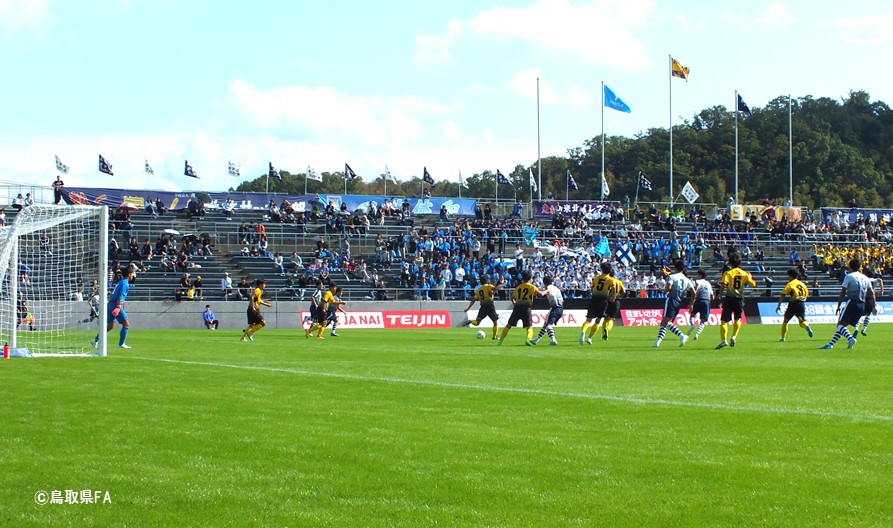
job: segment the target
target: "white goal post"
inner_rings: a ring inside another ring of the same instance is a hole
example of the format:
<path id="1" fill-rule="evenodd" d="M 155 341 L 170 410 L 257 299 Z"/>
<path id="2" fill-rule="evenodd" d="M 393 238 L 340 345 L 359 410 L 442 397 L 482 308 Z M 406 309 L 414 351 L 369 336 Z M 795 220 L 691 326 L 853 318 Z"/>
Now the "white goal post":
<path id="1" fill-rule="evenodd" d="M 0 346 L 6 345 L 23 355 L 107 355 L 105 332 L 99 332 L 100 340 L 97 348 L 90 342 L 106 324 L 106 304 L 108 293 L 108 208 L 104 206 L 64 205 L 31 205 L 17 213 L 11 225 L 0 227 Z M 91 304 L 98 310 L 92 314 Z"/>

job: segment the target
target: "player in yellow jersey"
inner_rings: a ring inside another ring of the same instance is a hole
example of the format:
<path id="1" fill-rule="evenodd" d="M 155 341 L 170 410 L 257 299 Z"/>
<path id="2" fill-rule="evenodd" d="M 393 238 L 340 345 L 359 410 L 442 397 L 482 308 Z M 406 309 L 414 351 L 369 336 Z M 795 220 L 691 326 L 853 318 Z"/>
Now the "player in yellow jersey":
<path id="1" fill-rule="evenodd" d="M 602 320 L 602 340 L 608 341 L 609 333 L 613 328 L 615 318 L 619 315 L 620 299 L 624 296 L 625 290 L 622 281 L 613 276 L 613 270 L 611 270 L 611 278 L 612 284 Z M 592 338 L 598 330 L 598 324 L 590 327 L 588 337 L 586 341 L 590 344 Z"/>
<path id="2" fill-rule="evenodd" d="M 532 339 L 533 335 L 531 307 L 534 299 L 537 295 L 539 291 L 537 287 L 530 283 L 531 277 L 530 272 L 525 270 L 521 274 L 521 278 L 522 282 L 514 288 L 512 296 L 513 309 L 507 324 L 503 329 L 498 344 L 501 346 L 510 330 L 514 326 L 520 321 L 526 332 L 526 337 L 525 344 L 528 346 L 533 346 Z"/>
<path id="3" fill-rule="evenodd" d="M 265 279 L 258 279 L 256 282 L 256 287 L 250 295 L 249 304 L 247 311 L 247 319 L 248 325 L 244 331 L 240 341 L 253 341 L 253 334 L 261 329 L 266 325 L 265 320 L 260 310 L 262 306 L 271 307 L 272 305 L 269 301 L 263 300 L 262 296 L 265 290 Z"/>
<path id="4" fill-rule="evenodd" d="M 322 307 L 321 313 L 324 314 L 322 319 L 318 322 L 310 327 L 306 332 L 306 337 L 309 338 L 313 332 L 317 333 L 316 337 L 321 340 L 323 339 L 322 334 L 329 321 L 328 314 L 334 311 L 339 306 L 336 298 L 337 286 L 334 282 L 330 282 L 329 286 L 326 292 L 323 294 L 321 303 Z"/>
<path id="5" fill-rule="evenodd" d="M 480 302 L 480 307 L 477 316 L 472 320 L 464 322 L 461 326 L 466 326 L 470 325 L 477 326 L 487 318 L 492 319 L 492 340 L 498 339 L 497 335 L 498 329 L 498 316 L 495 307 L 494 301 L 496 293 L 501 288 L 502 284 L 491 284 L 487 275 L 484 275 L 481 280 L 481 284 L 475 289 L 473 297 L 465 310 L 466 312 L 471 309 L 475 302 Z"/>
<path id="6" fill-rule="evenodd" d="M 602 262 L 600 266 L 601 274 L 595 277 L 591 281 L 591 292 L 592 296 L 588 304 L 586 318 L 582 326 L 579 341 L 582 346 L 585 343 L 591 344 L 591 337 L 597 331 L 601 321 L 605 316 L 609 298 L 613 295 L 614 279 L 611 275 L 612 271 L 612 265 L 608 262 Z M 589 338 L 585 335 L 594 322 L 594 330 L 589 334 Z"/>
<path id="7" fill-rule="evenodd" d="M 733 251 L 729 253 L 728 262 L 730 269 L 724 273 L 720 282 L 718 296 L 722 298 L 722 306 L 720 330 L 721 342 L 714 348 L 719 349 L 729 345 L 734 347 L 741 327 L 741 319 L 744 309 L 744 290 L 746 286 L 755 287 L 756 283 L 751 275 L 740 268 L 741 261 L 740 252 Z M 729 338 L 729 324 L 732 320 L 732 334 Z"/>
<path id="8" fill-rule="evenodd" d="M 780 313 L 781 305 L 786 295 L 791 296 L 784 314 L 782 324 L 780 342 L 784 342 L 786 338 L 788 329 L 788 322 L 794 317 L 798 318 L 799 326 L 805 330 L 811 339 L 814 335 L 812 330 L 806 321 L 805 306 L 805 302 L 810 294 L 806 284 L 799 280 L 799 274 L 796 268 L 790 268 L 787 273 L 790 280 L 782 291 L 775 311 Z"/>

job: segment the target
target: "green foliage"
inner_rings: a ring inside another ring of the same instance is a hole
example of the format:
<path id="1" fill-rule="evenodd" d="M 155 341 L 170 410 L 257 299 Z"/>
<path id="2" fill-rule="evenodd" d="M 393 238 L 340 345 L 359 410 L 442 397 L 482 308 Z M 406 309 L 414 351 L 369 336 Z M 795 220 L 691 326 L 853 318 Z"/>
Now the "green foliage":
<path id="1" fill-rule="evenodd" d="M 867 92 L 856 90 L 841 100 L 808 96 L 792 101 L 794 203 L 810 207 L 850 204 L 853 199 L 859 206 L 890 207 L 893 203 L 893 114 L 885 102 L 872 102 Z M 734 151 L 735 115 L 722 105 L 705 109 L 673 129 L 674 196 L 689 179 L 706 202 L 723 203 L 734 191 L 735 155 Z M 761 108 L 753 107 L 753 117 L 738 115 L 738 200 L 744 203 L 773 198 L 780 203 L 787 198 L 790 166 L 788 111 L 788 97 L 780 96 Z M 653 193 L 640 193 L 640 201 L 662 201 L 669 198 L 669 130 L 655 127 L 633 137 L 609 136 L 605 139 L 605 170 L 613 200 L 635 195 L 638 171 L 646 173 L 656 185 Z M 552 193 L 557 199 L 596 199 L 601 185 L 601 136 L 583 141 L 583 146 L 568 149 L 566 157 L 547 157 L 542 160 L 542 197 Z M 385 193 L 383 175 L 364 175 L 348 184 L 347 193 L 419 196 L 422 186 L 419 176 L 396 184 L 389 182 Z M 519 164 L 503 173 L 515 184 L 499 187 L 500 199 L 530 198 L 529 169 L 537 176 L 536 159 L 528 165 Z M 492 198 L 496 195 L 495 172 L 486 170 L 466 177 L 467 188 L 461 191 L 464 197 Z M 304 192 L 304 175 L 282 171 L 283 182 L 269 181 L 269 191 L 300 194 Z M 323 173 L 323 183 L 309 181 L 308 192 L 344 193 L 344 181 L 341 172 Z M 432 190 L 433 196 L 459 196 L 458 177 L 438 181 Z M 266 188 L 266 173 L 258 178 L 241 184 L 237 190 L 263 192 Z M 566 171 L 570 170 L 580 190 L 567 192 Z"/>

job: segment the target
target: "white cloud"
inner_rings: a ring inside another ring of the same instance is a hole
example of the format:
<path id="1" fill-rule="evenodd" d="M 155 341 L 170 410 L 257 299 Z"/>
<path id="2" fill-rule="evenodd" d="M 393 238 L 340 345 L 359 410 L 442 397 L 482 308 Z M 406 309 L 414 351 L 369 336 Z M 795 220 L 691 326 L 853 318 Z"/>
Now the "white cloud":
<path id="1" fill-rule="evenodd" d="M 893 41 L 893 13 L 885 13 L 870 17 L 846 19 L 835 19 L 818 25 L 820 27 L 838 29 L 841 39 L 847 42 L 858 44 L 878 44 Z"/>
<path id="2" fill-rule="evenodd" d="M 556 92 L 552 87 L 543 77 L 542 71 L 538 69 L 529 69 L 518 72 L 514 76 L 508 83 L 508 87 L 510 91 L 529 101 L 537 101 L 537 80 L 539 77 L 539 94 L 540 102 L 544 104 L 553 104 L 558 102 L 559 97 Z"/>
<path id="3" fill-rule="evenodd" d="M 52 16 L 50 9 L 51 0 L 0 0 L 0 30 L 8 34 L 16 33 L 29 28 L 44 28 L 52 22 Z"/>
<path id="4" fill-rule="evenodd" d="M 300 86 L 261 91 L 243 80 L 235 80 L 230 87 L 237 106 L 251 120 L 263 129 L 288 131 L 305 130 L 316 136 L 336 136 L 343 139 L 345 135 L 358 138 L 364 145 L 380 147 L 397 147 L 415 142 L 423 133 L 423 128 L 418 116 L 425 116 L 445 114 L 451 111 L 449 107 L 412 96 L 398 97 L 360 96 L 339 92 L 329 87 L 312 88 Z"/>
<path id="5" fill-rule="evenodd" d="M 416 43 L 415 64 L 422 66 L 436 66 L 445 63 L 451 63 L 453 59 L 450 50 L 450 46 L 463 33 L 463 24 L 458 20 L 454 18 L 448 21 L 446 30 L 444 34 L 439 36 L 426 34 L 418 35 L 416 39 Z"/>
<path id="6" fill-rule="evenodd" d="M 575 85 L 570 86 L 566 91 L 559 92 L 544 78 L 541 69 L 528 69 L 516 73 L 508 83 L 508 89 L 526 100 L 537 101 L 537 79 L 539 79 L 539 93 L 540 103 L 546 105 L 556 105 L 580 108 L 590 104 L 591 96 L 582 88 Z"/>
<path id="7" fill-rule="evenodd" d="M 489 37 L 516 38 L 534 43 L 556 51 L 576 55 L 588 63 L 605 65 L 622 69 L 636 69 L 646 67 L 649 63 L 645 48 L 632 34 L 632 30 L 644 27 L 650 14 L 656 9 L 652 0 L 607 0 L 584 2 L 579 5 L 573 5 L 566 0 L 539 0 L 528 8 L 519 9 L 502 7 L 494 7 L 481 12 L 469 23 L 469 27 L 480 36 Z"/>
<path id="8" fill-rule="evenodd" d="M 771 4 L 757 19 L 758 23 L 765 26 L 780 27 L 787 25 L 790 20 L 790 14 L 786 5 L 782 2 L 776 1 Z"/>

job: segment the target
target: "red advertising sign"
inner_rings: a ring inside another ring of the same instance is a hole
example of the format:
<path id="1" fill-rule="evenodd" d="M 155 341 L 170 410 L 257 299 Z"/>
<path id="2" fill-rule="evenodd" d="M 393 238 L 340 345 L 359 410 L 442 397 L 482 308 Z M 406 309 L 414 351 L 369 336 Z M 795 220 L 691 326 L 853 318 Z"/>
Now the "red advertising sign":
<path id="1" fill-rule="evenodd" d="M 624 326 L 659 326 L 663 313 L 663 309 L 659 308 L 651 309 L 621 309 L 621 316 Z M 676 317 L 673 323 L 677 326 L 689 326 L 689 311 L 686 309 L 681 311 Z M 721 308 L 711 308 L 708 320 L 708 325 L 716 325 L 720 324 Z M 742 314 L 742 323 L 746 323 L 746 316 Z"/>
<path id="2" fill-rule="evenodd" d="M 449 311 L 443 310 L 439 311 L 349 311 L 345 314 L 338 313 L 338 328 L 384 328 L 388 329 L 399 328 L 451 328 Z M 310 315 L 308 311 L 299 312 L 299 320 Z"/>

